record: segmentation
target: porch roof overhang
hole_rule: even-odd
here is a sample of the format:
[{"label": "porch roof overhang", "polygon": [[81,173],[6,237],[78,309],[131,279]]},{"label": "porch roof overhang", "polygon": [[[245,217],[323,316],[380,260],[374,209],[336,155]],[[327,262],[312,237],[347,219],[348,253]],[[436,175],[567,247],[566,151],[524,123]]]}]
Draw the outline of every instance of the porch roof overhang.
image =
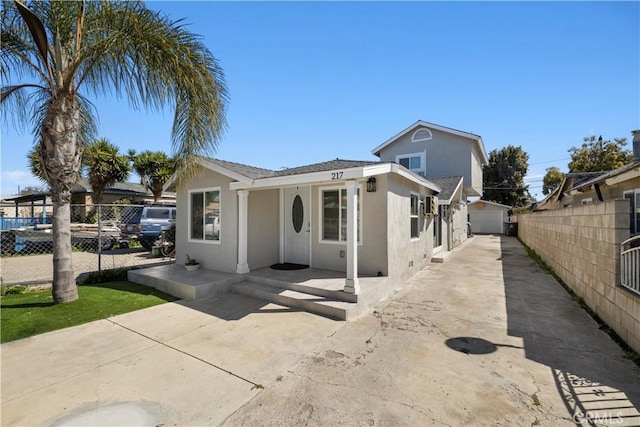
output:
[{"label": "porch roof overhang", "polygon": [[272,189],[299,185],[322,184],[326,184],[367,178],[379,175],[394,173],[410,181],[436,192],[440,192],[441,188],[437,185],[426,179],[410,171],[398,164],[389,162],[390,163],[378,163],[365,166],[289,175],[260,178],[251,180],[246,179],[229,184],[231,190]]}]

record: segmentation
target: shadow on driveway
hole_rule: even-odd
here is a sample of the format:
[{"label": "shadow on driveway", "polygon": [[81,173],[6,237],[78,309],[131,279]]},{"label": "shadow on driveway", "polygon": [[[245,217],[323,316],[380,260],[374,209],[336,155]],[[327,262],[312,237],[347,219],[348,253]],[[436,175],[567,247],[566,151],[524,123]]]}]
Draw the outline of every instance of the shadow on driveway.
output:
[{"label": "shadow on driveway", "polygon": [[[504,279],[509,336],[522,337],[526,358],[547,365],[551,369],[557,388],[574,423],[581,425],[596,425],[598,421],[617,425],[629,421],[638,419],[638,412],[635,408],[640,407],[640,376],[635,368],[629,369],[630,362],[622,357],[622,350],[604,332],[597,329],[596,322],[578,305],[558,282],[545,272],[528,256],[521,243],[514,237],[494,237],[500,239],[502,268]],[[603,336],[594,336],[594,330]],[[612,353],[619,357],[611,357]]]}]

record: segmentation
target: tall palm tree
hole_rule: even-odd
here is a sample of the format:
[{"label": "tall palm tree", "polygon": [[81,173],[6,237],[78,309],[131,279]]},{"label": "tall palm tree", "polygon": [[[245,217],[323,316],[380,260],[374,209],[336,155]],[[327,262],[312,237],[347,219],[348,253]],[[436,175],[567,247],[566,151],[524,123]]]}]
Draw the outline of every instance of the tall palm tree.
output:
[{"label": "tall palm tree", "polygon": [[126,181],[130,172],[129,162],[127,157],[119,153],[118,147],[112,144],[106,139],[102,139],[96,140],[86,146],[83,153],[82,162],[87,171],[87,177],[92,189],[92,200],[94,204],[102,203],[102,196],[106,188],[118,182]]},{"label": "tall palm tree", "polygon": [[77,180],[84,146],[95,134],[94,111],[86,95],[113,94],[125,97],[134,108],[161,109],[167,102],[176,104],[172,132],[172,148],[178,158],[178,177],[194,172],[196,156],[213,154],[225,127],[225,107],[227,99],[223,73],[216,60],[196,35],[186,30],[180,21],[172,21],[160,13],[149,10],[141,1],[92,1],[37,1],[27,2],[4,2],[0,11],[1,39],[0,71],[3,84],[0,100],[17,123],[33,125],[36,147],[42,160],[45,178],[51,189],[53,206],[54,253],[53,299],[58,303],[73,301],[78,297],[72,260],[70,228],[70,211],[71,189]]},{"label": "tall palm tree", "polygon": [[167,155],[163,152],[159,151],[154,152],[147,150],[137,155],[133,159],[133,168],[141,176],[141,184],[153,193],[155,201],[158,201],[162,195],[164,185],[171,177],[175,173],[176,159]]}]

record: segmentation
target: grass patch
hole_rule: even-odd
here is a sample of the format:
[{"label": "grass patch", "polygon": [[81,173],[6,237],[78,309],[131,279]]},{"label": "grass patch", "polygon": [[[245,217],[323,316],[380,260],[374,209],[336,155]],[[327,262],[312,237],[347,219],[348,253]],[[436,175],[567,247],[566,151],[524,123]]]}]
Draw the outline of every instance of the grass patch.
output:
[{"label": "grass patch", "polygon": [[588,313],[597,323],[599,327],[599,329],[608,334],[623,350],[623,357],[632,361],[640,368],[640,354],[632,350],[623,339],[596,314],[587,304],[584,299],[575,293],[557,274],[551,267],[546,264],[542,258],[536,251],[525,244],[522,240],[518,239],[525,249],[530,258],[534,260],[544,271],[552,275],[562,286],[570,296],[572,300]]},{"label": "grass patch", "polygon": [[125,281],[116,281],[112,282],[78,286],[79,300],[65,304],[54,304],[50,290],[3,296],[0,299],[1,305],[0,316],[1,322],[0,339],[2,343],[90,322],[176,300],[176,298],[149,287]]}]

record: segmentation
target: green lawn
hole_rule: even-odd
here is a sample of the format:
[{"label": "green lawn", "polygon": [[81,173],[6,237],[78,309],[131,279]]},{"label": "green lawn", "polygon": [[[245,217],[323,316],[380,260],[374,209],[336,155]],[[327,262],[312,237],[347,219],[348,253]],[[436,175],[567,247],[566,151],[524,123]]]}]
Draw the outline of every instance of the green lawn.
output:
[{"label": "green lawn", "polygon": [[23,294],[2,296],[0,300],[0,339],[2,343],[97,320],[176,300],[176,298],[149,287],[125,281],[117,281],[104,283],[78,286],[80,299],[71,303],[58,305],[53,303],[51,291],[28,292]]}]

